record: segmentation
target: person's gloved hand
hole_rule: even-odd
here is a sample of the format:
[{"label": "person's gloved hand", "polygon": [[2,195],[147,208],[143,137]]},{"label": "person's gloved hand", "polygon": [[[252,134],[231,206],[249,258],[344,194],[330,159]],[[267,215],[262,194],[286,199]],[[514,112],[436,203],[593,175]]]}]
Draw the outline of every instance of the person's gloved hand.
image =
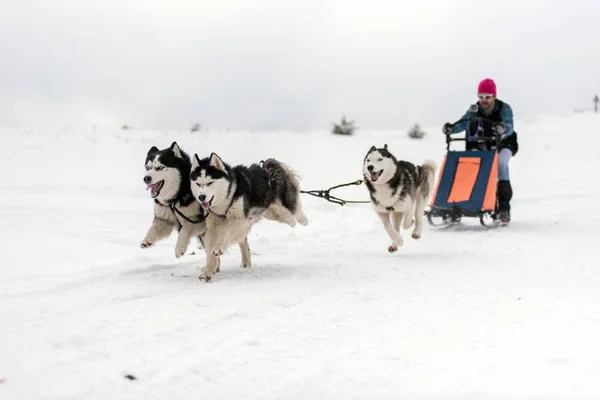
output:
[{"label": "person's gloved hand", "polygon": [[452,127],[450,123],[445,123],[443,126],[442,130],[445,135],[448,135],[452,133]]},{"label": "person's gloved hand", "polygon": [[503,123],[502,123],[492,127],[492,131],[493,131],[495,135],[502,136],[506,133],[507,129],[506,125]]}]

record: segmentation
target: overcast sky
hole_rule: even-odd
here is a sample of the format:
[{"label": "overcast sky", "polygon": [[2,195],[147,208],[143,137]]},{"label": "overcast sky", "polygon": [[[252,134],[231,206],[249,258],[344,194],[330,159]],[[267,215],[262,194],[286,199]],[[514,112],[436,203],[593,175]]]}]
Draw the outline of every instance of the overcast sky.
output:
[{"label": "overcast sky", "polygon": [[327,128],[344,113],[365,129],[396,128],[415,123],[435,124],[458,119],[475,99],[478,81],[489,76],[498,84],[498,97],[512,105],[516,118],[592,106],[591,97],[600,91],[600,0],[387,0],[187,0],[0,0],[0,125],[12,126],[94,124],[101,126],[119,126],[124,123],[143,128],[189,128],[195,121],[210,127],[260,130],[283,129],[298,130]]}]

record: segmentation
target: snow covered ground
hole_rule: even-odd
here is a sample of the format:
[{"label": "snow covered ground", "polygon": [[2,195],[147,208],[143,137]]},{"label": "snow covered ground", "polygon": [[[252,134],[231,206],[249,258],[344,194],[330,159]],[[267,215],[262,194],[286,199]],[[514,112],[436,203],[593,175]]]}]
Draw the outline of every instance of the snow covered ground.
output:
[{"label": "snow covered ground", "polygon": [[[392,255],[387,252],[389,240],[369,204],[338,205],[305,195],[303,199],[310,224],[293,228],[267,220],[254,227],[250,240],[254,266],[248,270],[239,269],[239,250],[232,247],[222,260],[222,271],[208,284],[197,279],[205,256],[191,247],[181,260],[174,257],[175,235],[147,250],[138,247],[152,219],[152,202],[143,182],[145,153],[153,144],[163,149],[176,140],[186,152],[207,155],[213,150],[231,164],[255,162],[274,155],[300,171],[303,189],[322,189],[361,178],[362,159],[370,146],[387,144],[399,158],[415,162],[442,159],[446,148],[439,126],[430,127],[424,140],[410,140],[404,131],[362,132],[353,137],[339,137],[323,132],[206,132],[202,133],[76,129],[52,130],[0,129],[3,169],[0,191],[0,240],[3,255],[0,270],[0,399],[383,399],[458,398],[479,399],[538,398],[598,398],[600,394],[600,269],[596,260],[600,234],[598,166],[600,115],[585,113],[517,121],[521,152],[510,162],[515,194],[511,227],[490,229],[471,218],[455,229],[434,229],[426,224],[419,242],[404,233],[405,246]],[[334,194],[349,200],[367,200],[366,187],[356,186],[337,190]]]}]

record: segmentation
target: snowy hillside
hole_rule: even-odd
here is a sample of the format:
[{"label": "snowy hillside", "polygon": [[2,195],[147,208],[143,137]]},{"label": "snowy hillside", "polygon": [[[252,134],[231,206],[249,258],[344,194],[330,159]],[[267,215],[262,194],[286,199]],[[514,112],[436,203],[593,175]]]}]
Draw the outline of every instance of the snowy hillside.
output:
[{"label": "snowy hillside", "polygon": [[[441,162],[446,149],[440,127],[424,127],[429,134],[422,140],[409,140],[405,131],[359,132],[355,137],[341,137],[322,132],[210,132],[204,133],[104,130],[0,130],[4,170],[0,186],[2,262],[0,268],[0,399],[395,399],[442,398],[501,399],[530,397],[571,399],[600,396],[599,338],[600,334],[600,270],[596,258],[600,235],[600,186],[596,185],[600,144],[600,115],[584,113],[516,122],[521,152],[510,162],[514,192],[511,227],[491,229],[480,226],[478,220],[468,218],[456,229],[434,229],[426,224],[419,242],[403,231],[405,246],[392,255],[387,252],[388,238],[374,212],[365,204],[338,205],[303,195],[309,226],[292,228],[266,220],[255,226],[249,239],[254,265],[250,270],[239,269],[239,250],[232,247],[222,259],[222,271],[208,284],[197,279],[205,257],[202,252],[174,258],[175,234],[148,250],[138,247],[152,220],[152,202],[143,182],[145,154],[153,144],[163,149],[176,140],[186,152],[203,156],[215,151],[230,164],[257,162],[271,156],[285,161],[302,175],[302,189],[322,189],[361,178],[362,159],[370,146],[387,144],[396,157],[418,163],[429,157]],[[336,190],[335,195],[348,200],[368,200],[364,185]]]}]

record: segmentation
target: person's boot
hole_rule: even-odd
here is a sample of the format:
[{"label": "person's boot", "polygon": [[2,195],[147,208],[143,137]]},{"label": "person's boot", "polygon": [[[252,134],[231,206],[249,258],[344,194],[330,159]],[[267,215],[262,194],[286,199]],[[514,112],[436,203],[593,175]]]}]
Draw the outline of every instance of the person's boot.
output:
[{"label": "person's boot", "polygon": [[502,222],[509,222],[511,218],[510,215],[510,201],[513,194],[511,184],[509,180],[503,180],[498,182],[498,213],[499,217]]}]

